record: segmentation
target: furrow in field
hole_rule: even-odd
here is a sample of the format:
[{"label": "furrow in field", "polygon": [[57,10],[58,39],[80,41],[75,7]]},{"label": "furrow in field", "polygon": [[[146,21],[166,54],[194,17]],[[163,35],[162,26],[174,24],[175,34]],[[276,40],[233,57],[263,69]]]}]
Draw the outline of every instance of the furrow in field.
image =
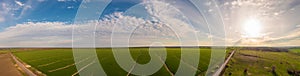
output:
[{"label": "furrow in field", "polygon": [[73,60],[73,58],[67,58],[69,59],[58,60],[50,63],[38,65],[37,67],[45,67],[50,65],[55,64],[59,62],[61,62],[67,60]]},{"label": "furrow in field", "polygon": [[[73,58],[68,58],[66,59],[59,60],[52,62],[48,63],[39,65],[36,67],[45,67],[50,65],[55,64],[59,62],[71,60],[75,59]],[[79,57],[74,57],[77,58],[81,58]]]},{"label": "furrow in field", "polygon": [[65,69],[75,65],[75,63],[68,65],[64,67],[59,68],[47,71],[49,72],[53,72]]},{"label": "furrow in field", "polygon": [[[63,67],[58,68],[56,69],[50,70],[47,72],[53,72],[61,70],[68,68],[72,66],[75,66],[75,63],[73,63],[68,65],[67,65]],[[88,57],[78,62],[77,64],[81,63],[91,58],[93,56],[89,56],[91,57]]]},{"label": "furrow in field", "polygon": [[73,74],[71,75],[74,76],[76,75],[79,74],[79,72],[80,72],[91,65],[95,63],[95,60],[92,60],[94,61],[90,63],[83,67]]},{"label": "furrow in field", "polygon": [[54,56],[50,57],[42,58],[30,60],[27,62],[31,62],[40,61],[47,60],[53,58],[58,58],[63,56]]}]

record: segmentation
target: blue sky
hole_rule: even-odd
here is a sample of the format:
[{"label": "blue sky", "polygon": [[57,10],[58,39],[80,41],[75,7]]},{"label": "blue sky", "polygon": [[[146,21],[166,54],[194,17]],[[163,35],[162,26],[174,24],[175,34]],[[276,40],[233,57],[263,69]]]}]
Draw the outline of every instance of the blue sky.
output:
[{"label": "blue sky", "polygon": [[[229,45],[274,46],[298,46],[300,42],[300,22],[299,18],[300,8],[300,1],[298,0],[281,1],[263,0],[250,0],[246,1],[234,0],[189,0],[125,0],[113,0],[107,6],[97,21],[88,21],[91,23],[85,23],[78,27],[83,28],[79,30],[82,31],[93,33],[92,31],[85,31],[92,29],[93,24],[97,23],[97,27],[100,39],[101,46],[110,46],[110,37],[113,31],[113,26],[117,26],[117,33],[120,38],[113,41],[127,41],[122,39],[123,35],[128,34],[131,28],[135,28],[137,24],[145,26],[146,27],[139,27],[140,31],[137,35],[138,41],[137,45],[143,45],[150,43],[145,41],[144,37],[155,38],[155,40],[147,40],[149,41],[154,41],[158,39],[165,41],[167,45],[178,45],[176,38],[174,38],[174,30],[181,31],[183,39],[187,39],[190,43],[197,42],[192,40],[194,35],[193,34],[194,32],[198,40],[198,45],[215,45],[212,43],[224,42]],[[72,42],[72,27],[77,27],[73,22],[78,10],[81,0],[0,0],[0,41],[0,47],[11,46],[70,46]],[[156,34],[152,36],[151,32],[163,34],[163,36]],[[254,23],[256,27],[251,27]],[[173,33],[170,27],[173,27]],[[249,28],[258,30],[249,30]]]},{"label": "blue sky", "polygon": [[[7,27],[16,25],[17,24],[28,22],[73,22],[74,17],[76,16],[77,10],[82,0],[1,0],[0,3],[5,3],[6,7],[1,8],[3,9],[8,8],[11,10],[7,10],[8,14],[0,14],[6,18],[7,20],[0,22],[0,30],[2,30]],[[123,12],[128,8],[142,1],[134,0],[125,0],[127,1],[121,0],[113,0],[108,6],[103,13],[101,17],[103,17],[106,15],[111,14],[115,12]]]}]

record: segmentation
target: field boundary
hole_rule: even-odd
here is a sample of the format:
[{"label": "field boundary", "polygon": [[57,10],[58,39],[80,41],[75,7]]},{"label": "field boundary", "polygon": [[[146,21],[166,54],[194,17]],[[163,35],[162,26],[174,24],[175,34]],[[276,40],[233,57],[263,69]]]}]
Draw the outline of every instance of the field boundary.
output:
[{"label": "field boundary", "polygon": [[26,67],[22,62],[17,59],[17,57],[15,57],[12,53],[8,53],[10,54],[12,58],[16,63],[22,70],[23,71],[29,76],[39,76],[37,75],[33,72],[27,68]]},{"label": "field boundary", "polygon": [[168,71],[171,76],[175,76],[174,75],[170,70],[164,61],[160,58],[160,60],[163,64],[163,67]]},{"label": "field boundary", "polygon": [[221,66],[213,75],[214,76],[220,76],[222,72],[225,68],[225,67],[235,52],[237,50],[233,50],[235,51],[232,51],[230,55],[226,60]]}]

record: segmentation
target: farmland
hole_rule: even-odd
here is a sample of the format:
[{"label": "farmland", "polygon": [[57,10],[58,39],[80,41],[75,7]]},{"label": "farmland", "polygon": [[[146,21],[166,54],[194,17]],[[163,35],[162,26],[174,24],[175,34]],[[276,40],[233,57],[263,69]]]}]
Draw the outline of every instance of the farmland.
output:
[{"label": "farmland", "polygon": [[[77,71],[75,66],[74,61],[72,50],[73,49],[30,49],[24,50],[18,49],[14,49],[14,50],[13,54],[18,57],[18,58],[32,67],[36,69],[49,76],[68,76],[76,74]],[[129,73],[122,69],[117,63],[114,58],[114,56],[111,48],[98,48],[96,52],[97,52],[98,58],[105,72],[108,76],[121,76],[128,75]],[[177,69],[178,68],[181,56],[181,49],[179,48],[166,48],[167,52],[166,66],[162,67],[159,71],[153,74],[154,75],[169,76],[172,74],[176,73]],[[145,64],[149,62],[151,58],[150,57],[148,52],[148,48],[130,48],[130,52],[134,60],[141,64]],[[198,69],[197,74],[202,75],[204,75],[208,66],[210,58],[211,50],[208,48],[201,48],[200,51],[200,58],[199,67],[193,67]],[[190,49],[195,49],[193,48],[187,48]]]},{"label": "farmland", "polygon": [[300,48],[294,48],[289,50],[291,51],[289,52],[300,55]]},{"label": "farmland", "polygon": [[[223,74],[226,76],[254,75],[273,76],[279,76],[300,75],[300,48],[294,48],[287,51],[285,49],[275,50],[276,51],[271,50],[265,51],[262,49],[241,49],[237,51],[230,60],[226,67],[226,68]],[[28,64],[33,68],[34,68],[49,76],[59,76],[64,75],[62,76],[78,75],[76,67],[75,68],[73,53],[72,49],[25,49],[27,50],[21,49],[13,49],[13,54],[17,56],[19,59]],[[114,55],[111,48],[97,48],[96,51],[99,61],[106,74],[109,76],[117,76],[132,75],[121,68],[114,59]],[[165,64],[166,66],[161,67],[160,70],[153,74],[155,76],[170,76],[176,73],[180,62],[181,54],[181,48],[166,48],[167,52],[167,56]],[[200,59],[199,66],[190,69],[197,68],[197,75],[201,75],[201,76],[205,75],[207,69],[209,64],[211,53],[211,48],[200,48]],[[149,48],[130,48],[131,57],[140,64],[144,64],[148,63],[151,59],[149,53]],[[89,59],[85,60],[87,58],[82,58],[78,57],[84,61],[90,60]],[[187,48],[192,50],[196,48]],[[227,51],[228,54],[231,51]],[[280,50],[285,50],[281,52]]]},{"label": "farmland", "polygon": [[280,52],[256,50],[243,50],[237,51],[227,66],[224,75],[229,76],[236,76],[247,75],[266,76],[282,76],[299,75],[300,69],[300,53],[299,55],[300,49],[288,49],[291,51],[285,52]]}]

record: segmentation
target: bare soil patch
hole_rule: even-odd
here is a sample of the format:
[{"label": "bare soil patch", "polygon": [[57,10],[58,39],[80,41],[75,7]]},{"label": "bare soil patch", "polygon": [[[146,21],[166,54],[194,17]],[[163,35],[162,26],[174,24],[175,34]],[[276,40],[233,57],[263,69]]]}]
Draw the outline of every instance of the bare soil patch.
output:
[{"label": "bare soil patch", "polygon": [[0,76],[22,76],[22,75],[17,69],[14,65],[14,64],[9,54],[5,53],[7,54],[0,54],[0,66],[1,64],[0,69]]}]

